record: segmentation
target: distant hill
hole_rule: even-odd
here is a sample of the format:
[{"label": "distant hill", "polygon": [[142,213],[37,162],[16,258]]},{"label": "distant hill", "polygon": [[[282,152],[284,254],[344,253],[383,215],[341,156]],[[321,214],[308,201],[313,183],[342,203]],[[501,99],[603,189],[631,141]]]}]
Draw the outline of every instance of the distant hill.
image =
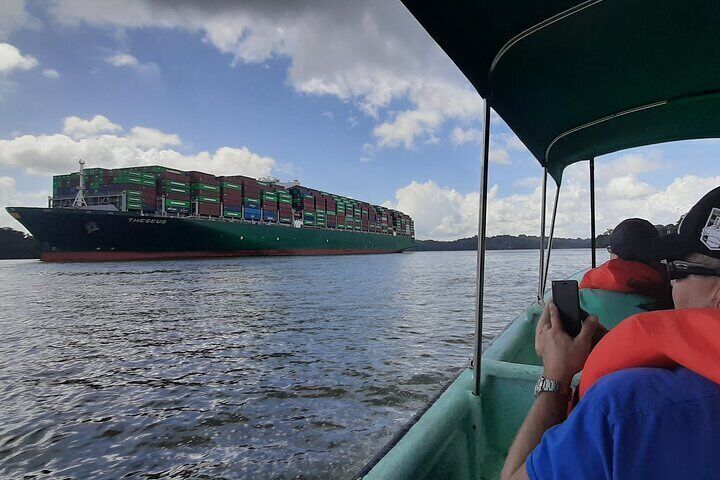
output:
[{"label": "distant hill", "polygon": [[[517,236],[505,235],[487,237],[487,250],[539,249],[540,243],[539,237],[522,235]],[[424,240],[417,240],[415,246],[408,250],[419,251],[450,251],[477,250],[477,236],[450,241]],[[554,238],[553,243],[553,248],[560,249],[583,248],[590,248],[591,243],[589,238]],[[608,246],[608,240],[613,229],[609,229],[597,236],[597,248],[604,248]],[[659,224],[655,226],[660,235],[677,232],[678,223],[666,225]]]},{"label": "distant hill", "polygon": [[[487,238],[487,250],[494,250],[539,249],[540,243],[539,237],[522,235],[517,236],[505,235],[500,235]],[[477,250],[477,236],[460,239],[452,241],[418,240],[415,245],[409,250],[418,251],[450,251],[473,250]],[[561,249],[576,248],[590,248],[590,239],[574,238],[555,238],[553,241],[553,248]],[[597,247],[603,247],[607,246],[607,235],[600,235],[598,238]]]},{"label": "distant hill", "polygon": [[41,251],[41,244],[33,237],[24,233],[10,228],[0,228],[0,259],[20,259],[39,258]]}]

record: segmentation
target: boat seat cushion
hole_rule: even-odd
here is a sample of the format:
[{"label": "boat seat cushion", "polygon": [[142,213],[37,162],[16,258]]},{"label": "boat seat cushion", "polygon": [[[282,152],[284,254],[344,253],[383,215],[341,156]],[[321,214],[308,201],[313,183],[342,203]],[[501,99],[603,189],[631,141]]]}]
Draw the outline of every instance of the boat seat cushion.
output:
[{"label": "boat seat cushion", "polygon": [[623,320],[635,314],[653,310],[654,299],[650,297],[634,294],[617,292],[595,289],[583,289],[579,291],[581,307],[590,314],[598,316],[602,325],[609,329],[613,328]]}]

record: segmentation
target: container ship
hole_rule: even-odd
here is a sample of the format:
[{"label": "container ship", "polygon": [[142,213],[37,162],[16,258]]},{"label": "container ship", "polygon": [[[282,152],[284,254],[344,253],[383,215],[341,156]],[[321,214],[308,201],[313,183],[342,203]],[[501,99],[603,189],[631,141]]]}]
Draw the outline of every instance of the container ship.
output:
[{"label": "container ship", "polygon": [[414,244],[414,223],[409,216],[399,211],[302,186],[298,182],[282,183],[273,178],[257,179],[241,175],[218,176],[196,171],[186,172],[160,166],[146,166],[116,169],[86,168],[81,160],[79,172],[53,176],[53,196],[48,199],[48,208],[26,207],[8,207],[7,211],[43,244],[42,261],[106,261],[277,255],[373,254],[402,252]]}]

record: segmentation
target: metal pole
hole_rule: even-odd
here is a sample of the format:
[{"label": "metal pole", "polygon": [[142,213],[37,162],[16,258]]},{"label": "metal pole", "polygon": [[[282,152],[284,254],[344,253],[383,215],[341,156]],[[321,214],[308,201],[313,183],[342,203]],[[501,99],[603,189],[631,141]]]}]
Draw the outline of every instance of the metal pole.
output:
[{"label": "metal pole", "polygon": [[592,268],[596,268],[596,233],[595,210],[595,172],[594,157],[589,160],[590,193],[591,235],[591,262]]},{"label": "metal pole", "polygon": [[547,166],[543,170],[542,192],[541,207],[540,245],[540,255],[538,277],[538,286],[537,299],[539,304],[542,304],[544,292],[543,291],[543,282],[542,280],[544,272],[545,234],[546,210],[546,201],[547,197],[546,193],[547,187]]},{"label": "metal pole", "polygon": [[542,287],[543,295],[546,288],[546,285],[550,262],[550,258],[554,236],[554,230],[556,221],[556,217],[559,200],[560,188],[559,183],[557,186],[555,198],[551,220],[550,232],[548,244],[548,248],[545,266],[545,271],[543,275],[542,283]]},{"label": "metal pole", "polygon": [[478,225],[478,242],[476,276],[476,306],[475,339],[473,363],[474,385],[473,392],[477,397],[480,393],[482,342],[482,336],[484,297],[484,279],[486,236],[487,202],[488,169],[489,161],[490,119],[490,105],[487,98],[484,103],[483,148],[481,171],[480,199]]}]

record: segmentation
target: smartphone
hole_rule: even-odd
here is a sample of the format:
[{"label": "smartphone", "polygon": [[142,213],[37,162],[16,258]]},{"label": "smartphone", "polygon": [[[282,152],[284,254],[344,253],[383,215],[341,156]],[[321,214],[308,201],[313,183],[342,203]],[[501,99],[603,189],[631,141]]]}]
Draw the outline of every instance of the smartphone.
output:
[{"label": "smartphone", "polygon": [[553,302],[557,307],[559,311],[564,331],[574,337],[578,335],[581,329],[583,320],[588,316],[580,307],[578,288],[578,282],[574,280],[567,280],[563,281],[552,281],[552,292]]}]

